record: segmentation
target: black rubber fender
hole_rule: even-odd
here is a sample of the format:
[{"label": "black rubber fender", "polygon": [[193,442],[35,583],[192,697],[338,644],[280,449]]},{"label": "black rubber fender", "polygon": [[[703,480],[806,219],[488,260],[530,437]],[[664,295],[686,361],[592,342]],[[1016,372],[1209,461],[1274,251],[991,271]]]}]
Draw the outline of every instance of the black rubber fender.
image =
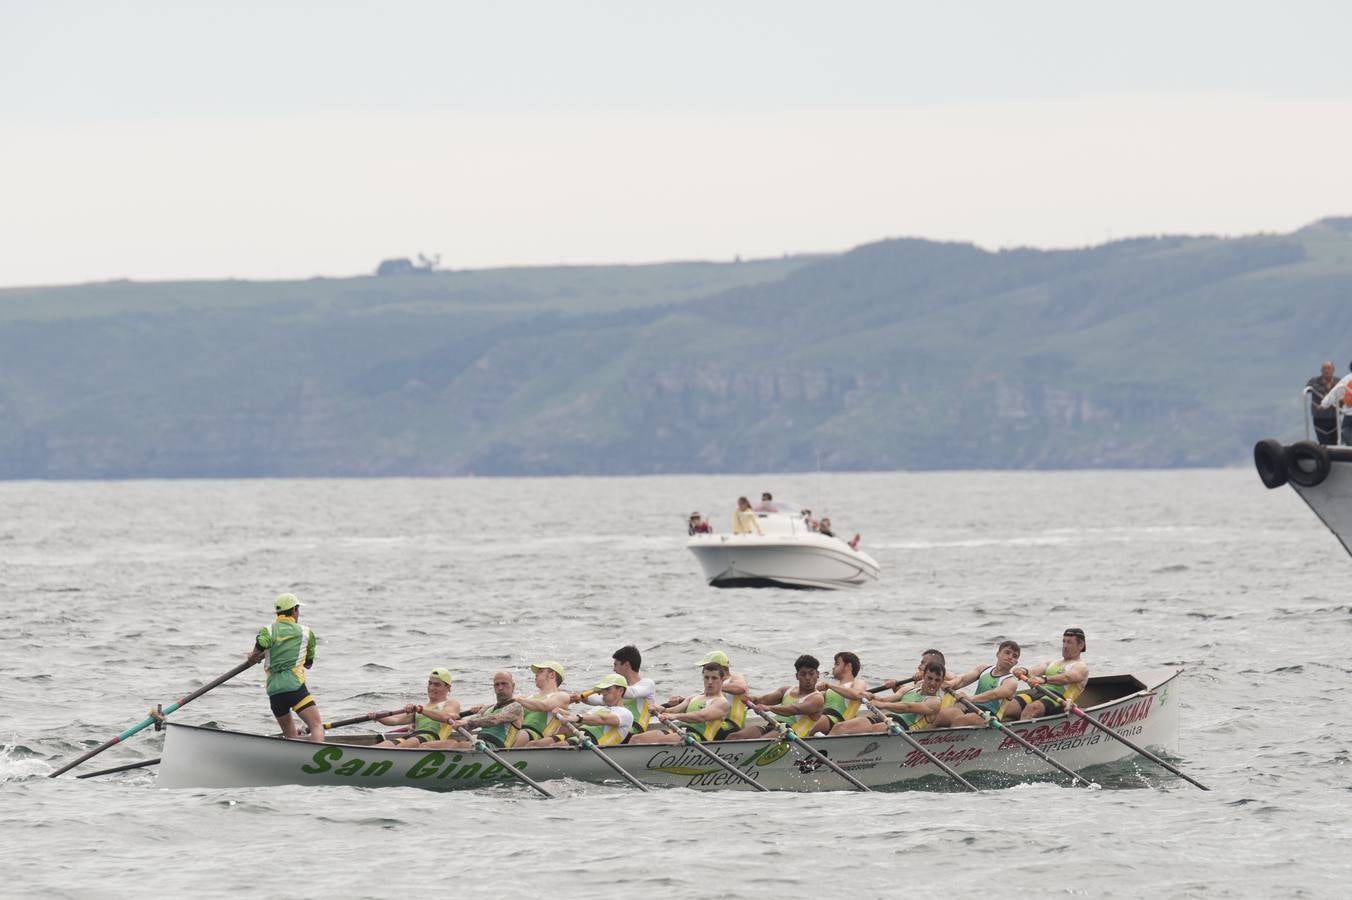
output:
[{"label": "black rubber fender", "polygon": [[1255,466],[1262,482],[1269,489],[1279,488],[1287,482],[1288,475],[1285,458],[1285,447],[1276,439],[1264,439],[1255,444],[1253,452]]},{"label": "black rubber fender", "polygon": [[1292,482],[1303,487],[1314,487],[1322,483],[1329,475],[1331,463],[1327,449],[1313,441],[1302,441],[1285,448],[1284,457],[1287,478]]}]

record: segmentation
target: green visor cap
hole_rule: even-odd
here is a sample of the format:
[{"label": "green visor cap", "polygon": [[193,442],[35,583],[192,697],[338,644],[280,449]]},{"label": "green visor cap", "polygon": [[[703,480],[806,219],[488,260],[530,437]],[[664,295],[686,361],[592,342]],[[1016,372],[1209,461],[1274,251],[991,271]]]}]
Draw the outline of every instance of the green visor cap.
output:
[{"label": "green visor cap", "polygon": [[283,593],[278,596],[275,601],[275,610],[279,613],[289,611],[299,606],[298,598],[294,594],[288,593]]},{"label": "green visor cap", "polygon": [[730,663],[727,654],[721,651],[709,651],[702,659],[699,664],[702,668],[704,665],[715,664],[725,667],[729,667]]},{"label": "green visor cap", "polygon": [[530,669],[534,672],[538,672],[544,669],[550,669],[556,672],[558,676],[558,681],[561,685],[565,676],[565,669],[558,661],[549,660],[541,663],[530,664]]},{"label": "green visor cap", "polygon": [[443,682],[448,686],[452,686],[452,677],[449,671],[445,668],[438,668],[432,669],[429,677]]},{"label": "green visor cap", "polygon": [[628,688],[628,681],[621,675],[612,673],[605,676],[595,685],[594,689],[599,691],[612,687]]}]

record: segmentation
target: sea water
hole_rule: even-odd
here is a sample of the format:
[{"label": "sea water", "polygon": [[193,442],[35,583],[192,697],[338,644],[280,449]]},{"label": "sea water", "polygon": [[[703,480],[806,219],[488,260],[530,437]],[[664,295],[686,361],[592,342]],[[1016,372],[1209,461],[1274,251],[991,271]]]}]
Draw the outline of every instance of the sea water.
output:
[{"label": "sea water", "polygon": [[[1043,893],[1103,896],[1344,896],[1352,871],[1352,705],[1348,705],[1351,560],[1291,491],[1265,491],[1250,470],[1046,473],[925,473],[529,479],[165,481],[0,484],[0,894],[25,897],[210,896],[591,896],[978,896]],[[1042,783],[972,795],[953,792],[758,794],[557,783],[549,802],[518,786],[452,794],[352,787],[161,791],[152,768],[82,781],[73,775],[159,754],[163,735],[148,729],[57,780],[44,775],[240,662],[280,591],[296,592],[321,643],[310,683],[326,720],[420,700],[429,668],[448,666],[465,703],[489,699],[491,673],[505,667],[531,693],[528,662],[552,657],[568,666],[567,686],[587,686],[609,670],[612,650],[634,642],[663,696],[697,690],[699,656],[720,647],[758,691],[790,684],[795,656],[855,650],[872,678],[910,674],[922,649],[939,646],[959,671],[988,663],[1000,639],[1018,639],[1026,665],[1057,657],[1064,627],[1084,627],[1093,673],[1184,667],[1179,765],[1213,790],[1205,793],[1146,764],[1121,770],[1102,791]],[[725,532],[736,496],[769,492],[828,516],[882,564],[879,583],[843,593],[708,589],[684,543],[684,519],[697,509]],[[257,668],[184,707],[172,719],[257,732],[274,730]]]}]

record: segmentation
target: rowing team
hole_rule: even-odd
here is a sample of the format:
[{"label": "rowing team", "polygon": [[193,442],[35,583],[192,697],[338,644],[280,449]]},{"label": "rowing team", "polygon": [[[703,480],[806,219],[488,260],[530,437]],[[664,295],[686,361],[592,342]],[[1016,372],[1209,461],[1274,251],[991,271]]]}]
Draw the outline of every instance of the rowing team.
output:
[{"label": "rowing team", "polygon": [[[797,735],[881,733],[896,725],[911,731],[982,724],[988,715],[1007,720],[1036,718],[1051,711],[1042,691],[1073,703],[1088,680],[1085,634],[1077,627],[1063,632],[1061,658],[1030,668],[1019,666],[1020,646],[1010,639],[999,643],[993,663],[950,675],[941,651],[925,650],[914,676],[868,688],[857,654],[845,650],[834,655],[830,678],[821,678],[819,660],[805,653],[794,662],[795,682],[765,693],[753,693],[722,651],[710,651],[700,661],[702,692],[657,704],[655,682],[641,675],[640,650],[629,644],[613,653],[613,671],[584,692],[564,691],[565,667],[553,660],[530,665],[537,693],[520,696],[511,672],[494,673],[494,701],[465,710],[451,694],[452,676],[447,668],[433,668],[427,683],[427,700],[388,715],[371,712],[367,717],[389,726],[409,725],[412,732],[383,746],[469,749],[464,731],[494,747],[549,747],[570,739],[580,727],[598,745],[676,743],[688,736],[700,741],[757,739],[784,728]],[[287,737],[299,737],[292,713],[308,725],[311,740],[323,740],[324,728],[304,675],[314,661],[316,638],[308,626],[299,626],[300,604],[293,594],[283,594],[275,601],[276,621],[259,632],[249,659],[265,662],[272,710]],[[581,712],[572,711],[576,703],[591,707]],[[746,721],[750,710],[763,722]]]}]

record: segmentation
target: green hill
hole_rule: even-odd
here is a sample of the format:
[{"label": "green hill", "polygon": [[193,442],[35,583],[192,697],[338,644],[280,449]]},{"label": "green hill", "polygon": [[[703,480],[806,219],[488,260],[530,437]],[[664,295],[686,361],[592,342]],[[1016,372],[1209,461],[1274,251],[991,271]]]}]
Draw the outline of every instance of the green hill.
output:
[{"label": "green hill", "polygon": [[510,269],[296,282],[113,283],[0,292],[0,478],[613,473],[811,469],[980,468],[1212,465],[1243,461],[1256,437],[1299,435],[1298,391],[1326,357],[1342,371],[1352,357],[1352,221],[1333,218],[1287,236],[1138,238],[1080,250],[987,252],[968,245],[892,239],[835,256],[718,264]]}]

